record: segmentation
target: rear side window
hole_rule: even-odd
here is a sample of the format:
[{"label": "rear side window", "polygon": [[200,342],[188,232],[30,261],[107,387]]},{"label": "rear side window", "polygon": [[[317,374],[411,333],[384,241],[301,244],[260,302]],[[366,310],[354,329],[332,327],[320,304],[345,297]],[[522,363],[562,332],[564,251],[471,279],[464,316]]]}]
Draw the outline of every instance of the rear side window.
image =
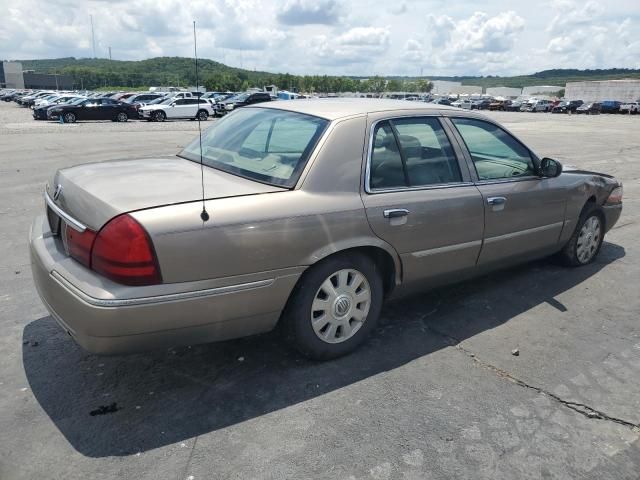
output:
[{"label": "rear side window", "polygon": [[505,131],[493,124],[482,120],[467,118],[451,118],[453,122],[463,139],[472,158],[479,180],[502,179],[535,175],[535,168],[530,153],[521,143]]},{"label": "rear side window", "polygon": [[420,117],[418,118],[402,118],[380,123],[375,127],[371,157],[369,185],[373,189],[380,189],[404,187],[414,187],[463,182],[457,159],[438,118]]}]

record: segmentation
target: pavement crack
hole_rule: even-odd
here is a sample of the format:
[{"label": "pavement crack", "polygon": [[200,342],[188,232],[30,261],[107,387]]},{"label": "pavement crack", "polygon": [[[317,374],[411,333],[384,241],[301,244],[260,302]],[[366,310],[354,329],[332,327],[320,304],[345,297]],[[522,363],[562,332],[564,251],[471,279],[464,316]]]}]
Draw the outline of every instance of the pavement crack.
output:
[{"label": "pavement crack", "polygon": [[543,388],[528,383],[514,376],[507,371],[482,360],[474,353],[462,346],[462,341],[423,322],[424,327],[445,339],[449,345],[456,348],[474,361],[478,365],[519,386],[547,396],[565,407],[570,409],[590,419],[604,420],[616,423],[630,428],[640,433],[640,423],[636,423],[617,417],[612,416],[602,411],[585,404],[564,399],[557,395]]}]

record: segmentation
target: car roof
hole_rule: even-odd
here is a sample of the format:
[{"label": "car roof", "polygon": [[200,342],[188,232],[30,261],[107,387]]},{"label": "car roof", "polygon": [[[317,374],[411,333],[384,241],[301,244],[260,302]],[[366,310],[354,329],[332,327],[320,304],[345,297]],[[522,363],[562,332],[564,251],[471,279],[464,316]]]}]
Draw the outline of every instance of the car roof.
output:
[{"label": "car roof", "polygon": [[403,100],[347,98],[328,98],[326,99],[307,99],[285,100],[255,105],[243,108],[269,108],[283,110],[312,115],[332,120],[350,116],[389,111],[401,111],[414,110],[418,112],[431,112],[449,110],[460,112],[456,108],[443,105],[429,104],[421,102],[411,102]]}]

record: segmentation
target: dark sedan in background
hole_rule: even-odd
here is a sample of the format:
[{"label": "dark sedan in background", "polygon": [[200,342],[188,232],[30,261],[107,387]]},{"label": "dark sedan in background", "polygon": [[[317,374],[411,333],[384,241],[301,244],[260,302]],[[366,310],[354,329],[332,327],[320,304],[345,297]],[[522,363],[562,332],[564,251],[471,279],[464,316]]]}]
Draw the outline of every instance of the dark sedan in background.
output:
[{"label": "dark sedan in background", "polygon": [[59,105],[54,108],[50,109],[48,114],[50,119],[57,119],[62,118],[63,122],[68,123],[73,123],[79,120],[109,120],[121,122],[125,122],[130,118],[138,118],[137,110],[134,106],[108,98],[107,97],[87,99],[76,103],[65,105]]},{"label": "dark sedan in background", "polygon": [[595,102],[591,102],[593,103],[587,103],[582,105],[575,110],[575,113],[580,114],[600,114],[601,112],[601,103]]},{"label": "dark sedan in background", "polygon": [[551,109],[551,113],[566,113],[570,112],[575,113],[577,109],[583,105],[583,100],[572,100],[570,101],[563,101],[558,104]]}]

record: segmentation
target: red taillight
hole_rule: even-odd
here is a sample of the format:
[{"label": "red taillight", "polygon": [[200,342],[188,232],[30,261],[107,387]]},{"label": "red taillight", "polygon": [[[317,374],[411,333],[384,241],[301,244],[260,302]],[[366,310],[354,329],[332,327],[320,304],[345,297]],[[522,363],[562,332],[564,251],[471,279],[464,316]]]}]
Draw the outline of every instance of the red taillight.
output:
[{"label": "red taillight", "polygon": [[65,226],[64,231],[64,242],[68,251],[70,256],[89,268],[90,267],[91,261],[91,251],[96,235],[94,231],[88,229],[83,232],[79,232],[68,226]]},{"label": "red taillight", "polygon": [[91,269],[118,283],[137,286],[157,284],[162,282],[161,276],[154,250],[150,238],[142,226],[132,217],[126,214],[114,218],[101,229],[95,239],[91,255]]}]

